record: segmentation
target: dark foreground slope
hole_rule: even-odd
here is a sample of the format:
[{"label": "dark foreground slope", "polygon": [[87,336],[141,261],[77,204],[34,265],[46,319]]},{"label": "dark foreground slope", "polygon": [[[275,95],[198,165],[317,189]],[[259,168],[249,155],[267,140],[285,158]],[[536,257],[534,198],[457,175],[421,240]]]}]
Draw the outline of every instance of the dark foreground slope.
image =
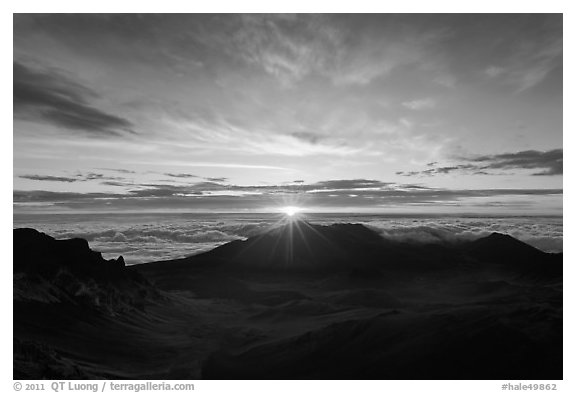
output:
[{"label": "dark foreground slope", "polygon": [[[67,379],[91,376],[123,378],[291,379],[562,379],[562,254],[547,254],[502,233],[457,244],[413,244],[389,241],[362,225],[345,224],[319,226],[300,221],[293,221],[243,241],[234,241],[203,254],[184,259],[125,267],[118,261],[104,261],[83,245],[84,252],[56,261],[57,271],[65,270],[89,287],[112,295],[112,305],[102,308],[102,300],[87,302],[68,288],[62,296],[62,283],[37,266],[42,254],[17,254],[15,233],[15,325],[15,377],[50,377],[38,370],[66,370]],[[20,233],[29,237],[40,236],[33,232]],[[60,294],[55,299],[45,297],[54,293]]]},{"label": "dark foreground slope", "polygon": [[[190,349],[190,340],[182,340],[179,329],[195,320],[186,307],[177,307],[177,300],[159,290],[135,270],[126,268],[122,257],[115,260],[104,260],[100,253],[92,251],[84,239],[56,240],[49,236],[31,229],[15,229],[13,261],[14,268],[13,291],[14,312],[13,316],[14,332],[14,379],[172,378],[197,378],[191,368],[178,369],[179,358],[172,355],[176,352],[190,350],[182,356],[188,361],[195,358],[195,351]],[[196,339],[196,348],[203,344]]]}]

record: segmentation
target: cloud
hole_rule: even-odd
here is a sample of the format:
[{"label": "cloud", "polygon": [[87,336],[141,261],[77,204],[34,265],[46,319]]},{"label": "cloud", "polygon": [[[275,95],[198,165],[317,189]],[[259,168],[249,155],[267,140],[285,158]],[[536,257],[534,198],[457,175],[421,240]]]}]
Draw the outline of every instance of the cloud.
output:
[{"label": "cloud", "polygon": [[555,149],[548,151],[541,151],[531,150],[514,153],[510,153],[482,156],[471,159],[468,161],[487,164],[480,169],[537,169],[543,171],[533,175],[559,175],[563,174],[563,149]]},{"label": "cloud", "polygon": [[488,66],[490,67],[486,68],[484,72],[488,77],[493,78],[497,77],[504,73],[506,71],[504,68],[495,66]]},{"label": "cloud", "polygon": [[121,181],[104,181],[99,184],[105,185],[117,187],[122,187],[133,186],[134,184],[133,182]]},{"label": "cloud", "polygon": [[415,218],[411,220],[399,219],[375,220],[366,224],[379,232],[385,237],[393,240],[414,243],[457,243],[487,236],[493,232],[506,233],[548,252],[561,252],[563,237],[561,224],[555,219],[526,220],[522,219],[494,218],[489,220],[472,218],[447,219],[435,217],[433,218]]},{"label": "cloud", "polygon": [[321,181],[307,185],[299,186],[302,189],[309,191],[341,190],[355,190],[369,188],[385,188],[395,183],[383,182],[378,180],[364,179],[346,179],[344,180],[331,180]]},{"label": "cloud", "polygon": [[86,181],[91,180],[99,180],[106,179],[110,180],[115,179],[121,179],[118,177],[112,177],[99,173],[95,173],[91,172],[84,175],[82,174],[78,174],[77,177],[82,178],[82,180]]},{"label": "cloud", "polygon": [[95,168],[98,169],[103,170],[110,171],[127,174],[133,174],[137,173],[136,171],[124,169],[112,168]]},{"label": "cloud", "polygon": [[544,47],[536,48],[532,51],[527,51],[521,55],[515,68],[510,71],[510,79],[516,83],[519,87],[518,92],[526,90],[535,86],[541,82],[555,69],[562,66],[563,48],[561,36],[559,39],[549,42]]},{"label": "cloud", "polygon": [[441,86],[448,88],[453,88],[456,86],[457,82],[456,78],[453,75],[445,74],[444,75],[438,76],[433,79],[433,82]]},{"label": "cloud", "polygon": [[23,175],[18,176],[19,178],[38,181],[66,182],[72,183],[73,182],[82,182],[94,180],[124,180],[124,178],[120,177],[107,176],[103,174],[90,172],[91,173],[83,174],[79,173],[74,176],[64,176],[42,175],[37,175],[33,174]]},{"label": "cloud", "polygon": [[291,135],[275,135],[266,133],[262,133],[258,135],[254,135],[252,139],[245,139],[245,146],[246,150],[261,154],[263,152],[287,156],[306,156],[323,155],[346,156],[354,155],[361,152],[364,149],[350,146],[344,141],[338,141],[334,143],[320,143],[320,137],[309,135],[308,138],[303,138],[302,135],[297,136]]},{"label": "cloud", "polygon": [[14,62],[13,69],[13,94],[14,116],[18,119],[53,125],[60,128],[101,136],[115,136],[134,132],[132,123],[128,120],[118,116],[104,112],[90,103],[98,97],[95,92],[63,75],[50,70],[41,71],[32,69],[18,62]]},{"label": "cloud", "polygon": [[421,171],[407,171],[409,172],[400,171],[396,172],[397,175],[406,176],[428,176],[442,174],[446,174],[454,172],[459,172],[469,174],[484,174],[488,175],[489,173],[479,170],[478,166],[467,164],[461,164],[461,165],[438,167],[433,168]]},{"label": "cloud", "polygon": [[163,174],[170,177],[179,178],[198,178],[199,176],[191,174],[185,173],[165,173]]},{"label": "cloud", "polygon": [[232,21],[234,31],[232,43],[224,46],[232,56],[239,57],[249,64],[259,67],[286,86],[290,85],[302,79],[312,73],[324,70],[329,64],[330,59],[337,51],[340,44],[340,31],[329,23],[328,18],[320,15],[257,15],[252,14],[239,16],[238,24]]},{"label": "cloud", "polygon": [[[165,175],[172,178],[183,179],[192,179],[194,178],[207,180],[209,182],[216,182],[218,183],[225,182],[229,179],[226,177],[202,177],[197,175],[186,173],[164,173],[164,176]],[[169,180],[160,180],[163,181],[171,181]]]},{"label": "cloud", "polygon": [[290,134],[292,136],[298,139],[300,139],[306,141],[310,143],[315,144],[320,141],[323,137],[323,136],[316,133],[304,131],[300,132],[294,132]]},{"label": "cloud", "polygon": [[[299,157],[321,155],[348,156],[357,154],[365,150],[365,146],[358,147],[352,146],[344,139],[324,137],[314,132],[296,132],[284,134],[270,126],[237,124],[233,124],[222,117],[208,121],[184,118],[176,118],[169,120],[168,124],[172,127],[177,128],[184,135],[203,147],[259,155],[263,154]],[[279,167],[262,165],[256,167],[270,169]],[[189,166],[202,166],[198,164],[193,165]]]},{"label": "cloud", "polygon": [[[462,174],[483,175],[500,175],[507,174],[509,170],[536,170],[538,171],[530,174],[534,176],[551,176],[563,174],[563,149],[556,149],[548,151],[542,151],[530,150],[513,153],[508,153],[470,157],[463,157],[460,159],[468,163],[449,166],[437,167],[421,171],[396,172],[397,175],[406,176],[426,176],[447,174],[453,172]],[[426,166],[433,166],[431,163]]]},{"label": "cloud", "polygon": [[484,69],[485,76],[516,87],[518,93],[532,88],[540,84],[551,74],[556,71],[561,75],[563,52],[563,22],[561,14],[549,14],[547,15],[527,15],[517,16],[511,21],[509,34],[517,35],[515,40],[502,41],[494,46],[499,49],[498,65],[490,65]]},{"label": "cloud", "polygon": [[[25,39],[45,45],[48,40],[37,37],[49,37],[75,54],[98,60],[104,58],[116,64],[127,62],[161,68],[163,73],[185,74],[208,71],[219,76],[232,66],[241,72],[259,71],[275,79],[285,86],[293,86],[309,77],[321,76],[336,86],[356,85],[366,86],[379,79],[389,77],[392,72],[412,66],[419,72],[424,72],[432,83],[451,88],[456,87],[456,81],[467,83],[471,70],[494,76],[523,90],[538,84],[562,63],[562,14],[454,15],[346,14],[342,15],[250,14],[209,15],[205,14],[140,15],[132,14],[72,14],[28,15],[20,14],[14,16],[15,48],[20,49]],[[463,47],[473,47],[474,51],[461,51]]]},{"label": "cloud", "polygon": [[22,203],[31,202],[41,202],[45,203],[56,202],[62,202],[82,200],[94,200],[110,198],[121,198],[124,194],[100,193],[63,192],[37,190],[27,191],[15,190],[13,193],[13,198],[14,202]]},{"label": "cloud", "polygon": [[20,15],[15,16],[15,39],[37,40],[38,32],[67,47],[73,53],[95,59],[107,58],[115,63],[130,62],[160,67],[165,72],[181,74],[207,70],[219,74],[232,65],[237,69],[262,72],[279,82],[282,86],[289,87],[310,77],[318,75],[338,86],[351,85],[366,85],[403,65],[418,64],[427,55],[434,54],[433,44],[446,38],[446,23],[426,24],[419,28],[420,21],[411,22],[402,16],[382,14],[373,16],[361,15],[293,14],[239,14],[217,15],[198,14],[148,15],[109,14],[87,15]]},{"label": "cloud", "polygon": [[[92,217],[63,224],[61,219],[45,220],[36,228],[58,239],[83,238],[88,240],[92,248],[102,252],[106,258],[115,258],[122,254],[128,264],[179,258],[210,249],[229,241],[249,237],[268,229],[277,219],[272,216],[267,217],[260,215],[254,217],[227,215],[220,215],[211,219],[193,219],[175,220],[168,218],[157,220],[154,227],[138,220],[117,220],[112,226],[95,223]],[[548,252],[561,252],[563,247],[562,218],[540,218],[536,220],[529,218],[476,218],[412,217],[408,218],[390,217],[383,218],[374,215],[350,217],[345,218],[368,226],[378,232],[384,237],[394,240],[415,243],[454,243],[486,236],[493,232],[506,233]],[[314,222],[323,226],[342,221],[342,216],[324,216],[314,216]],[[17,217],[14,226],[22,227],[30,225],[26,218]]]},{"label": "cloud", "polygon": [[97,211],[139,209],[186,210],[198,210],[227,211],[241,209],[265,210],[296,201],[303,206],[309,206],[319,208],[352,208],[371,209],[401,207],[455,207],[463,204],[478,207],[506,208],[517,206],[528,207],[544,198],[562,196],[562,189],[448,189],[428,187],[420,185],[392,183],[368,179],[340,179],[321,181],[307,184],[303,183],[278,185],[249,185],[245,186],[207,181],[183,185],[145,184],[126,189],[121,193],[94,193],[35,191],[24,191],[16,190],[13,195],[15,207],[22,208],[40,206],[45,210],[48,205],[55,209],[92,210]]},{"label": "cloud", "polygon": [[[157,221],[154,226],[143,225],[125,220],[117,222],[114,226],[104,227],[100,225],[86,225],[82,222],[78,222],[67,225],[61,225],[45,222],[38,229],[58,239],[81,238],[88,240],[92,248],[102,252],[106,258],[116,258],[122,254],[128,264],[179,258],[211,249],[219,245],[233,240],[246,238],[267,229],[271,222],[261,220],[252,222],[244,220],[217,219],[212,221],[194,220]],[[27,224],[17,223],[22,226]]]},{"label": "cloud", "polygon": [[436,101],[430,98],[424,98],[426,99],[421,99],[410,101],[403,102],[402,105],[407,108],[413,110],[421,110],[434,108],[436,105]]},{"label": "cloud", "polygon": [[245,14],[218,19],[223,28],[216,32],[206,27],[204,34],[197,34],[198,43],[221,47],[229,56],[264,72],[275,79],[284,87],[292,87],[310,77],[320,76],[337,87],[350,86],[365,86],[378,79],[386,77],[397,68],[407,65],[425,63],[428,56],[434,57],[433,47],[449,35],[446,25],[417,28],[415,24],[399,32],[399,16],[382,14],[368,21],[349,16],[327,15],[285,15],[280,14],[268,15]]},{"label": "cloud", "polygon": [[15,201],[21,202],[32,201],[60,201],[83,199],[107,200],[116,199],[128,200],[132,199],[174,197],[186,199],[186,196],[201,196],[208,199],[224,195],[231,197],[256,196],[266,200],[268,196],[296,193],[322,199],[328,196],[348,197],[352,193],[360,197],[388,199],[402,201],[426,201],[446,198],[451,200],[455,198],[510,195],[552,195],[561,194],[563,190],[555,189],[491,189],[469,190],[453,190],[428,187],[419,185],[403,184],[366,179],[344,179],[340,180],[328,180],[305,184],[301,183],[280,185],[243,185],[225,184],[212,181],[207,181],[183,185],[169,184],[157,184],[151,183],[138,185],[121,194],[115,193],[80,193],[41,191],[14,191]]},{"label": "cloud", "polygon": [[20,178],[31,180],[40,181],[66,182],[72,183],[73,182],[81,181],[82,180],[77,178],[71,177],[52,176],[46,175],[48,176],[40,175],[21,175]]},{"label": "cloud", "polygon": [[224,177],[206,177],[205,179],[211,182],[227,182],[228,180],[228,178]]},{"label": "cloud", "polygon": [[[288,168],[270,165],[249,164],[238,162],[196,162],[185,160],[180,161],[163,161],[167,165],[194,167],[224,168],[239,169],[248,169],[252,170],[256,169],[269,170],[292,171]],[[155,162],[152,161],[143,161],[137,163],[147,165]]]}]

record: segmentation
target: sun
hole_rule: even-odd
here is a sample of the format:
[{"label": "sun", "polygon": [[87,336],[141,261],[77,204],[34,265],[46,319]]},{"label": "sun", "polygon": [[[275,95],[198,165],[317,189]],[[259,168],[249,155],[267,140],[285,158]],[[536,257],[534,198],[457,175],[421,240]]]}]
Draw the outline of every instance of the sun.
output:
[{"label": "sun", "polygon": [[292,217],[299,213],[302,209],[298,207],[294,206],[285,206],[280,209],[283,213],[290,217]]}]

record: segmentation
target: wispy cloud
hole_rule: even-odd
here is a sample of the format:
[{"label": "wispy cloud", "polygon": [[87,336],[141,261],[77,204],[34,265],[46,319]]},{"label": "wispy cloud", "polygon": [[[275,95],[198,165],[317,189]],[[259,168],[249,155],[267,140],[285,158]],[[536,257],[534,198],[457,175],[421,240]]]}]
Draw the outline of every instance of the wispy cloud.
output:
[{"label": "wispy cloud", "polygon": [[497,77],[504,73],[506,71],[504,68],[496,66],[488,66],[490,67],[486,68],[484,72],[488,77],[493,78]]},{"label": "wispy cloud", "polygon": [[[337,86],[366,85],[376,79],[387,76],[395,69],[404,65],[417,64],[426,58],[430,47],[446,38],[449,33],[446,27],[423,29],[425,30],[407,29],[400,34],[392,28],[388,31],[386,23],[380,23],[380,31],[367,28],[354,22],[344,21],[333,15],[240,15],[236,21],[228,20],[226,35],[217,34],[203,37],[206,42],[217,42],[221,47],[226,48],[229,55],[240,58],[249,64],[259,68],[278,80],[281,84],[288,87],[310,76],[322,76]],[[394,17],[390,17],[390,24],[394,25]]]},{"label": "wispy cloud", "polygon": [[317,133],[305,131],[285,134],[275,130],[264,128],[260,124],[252,127],[246,127],[232,123],[222,118],[205,121],[197,121],[189,119],[174,119],[167,121],[170,126],[180,130],[181,135],[185,138],[191,139],[194,143],[212,148],[258,155],[269,155],[292,156],[296,157],[322,155],[348,156],[360,153],[365,148],[352,146],[344,139],[324,137]]},{"label": "wispy cloud", "polygon": [[561,37],[560,39],[547,42],[545,46],[536,49],[528,48],[519,57],[518,61],[509,72],[510,76],[519,86],[519,91],[523,91],[535,86],[544,80],[550,73],[554,69],[562,65],[562,61],[563,45]]},{"label": "wispy cloud", "polygon": [[[209,168],[218,168],[241,169],[262,170],[285,171],[292,171],[292,169],[284,167],[272,165],[241,163],[243,162],[229,162],[189,161],[183,160],[179,161],[174,160],[170,161],[164,161],[163,164],[171,166],[191,167],[192,168],[196,167],[200,168],[204,167]],[[134,163],[145,165],[154,164],[156,163],[152,161],[135,161]]]},{"label": "wispy cloud", "polygon": [[553,70],[562,66],[563,49],[562,28],[562,19],[556,15],[549,15],[550,18],[555,18],[554,23],[544,23],[540,25],[538,33],[531,31],[529,36],[521,38],[499,59],[500,63],[489,65],[484,71],[485,75],[490,78],[503,81],[508,84],[516,86],[518,92],[522,92],[539,84],[550,75]]},{"label": "wispy cloud", "polygon": [[[262,71],[286,87],[302,81],[311,76],[322,76],[337,86],[364,85],[385,76],[398,67],[419,63],[434,52],[434,45],[451,35],[446,23],[415,28],[417,24],[406,23],[402,16],[390,14],[366,15],[292,14],[167,15],[59,15],[19,15],[14,26],[18,38],[28,33],[28,29],[38,29],[70,48],[74,52],[85,56],[113,58],[114,62],[137,62],[150,64],[180,74],[212,67],[216,73],[227,67],[222,63],[227,62]],[[95,45],[87,48],[85,42],[105,41],[107,45]]]},{"label": "wispy cloud", "polygon": [[110,186],[117,187],[124,187],[134,186],[134,182],[125,180],[127,181],[103,181],[99,184]]},{"label": "wispy cloud", "polygon": [[206,180],[210,182],[225,182],[229,179],[225,177],[204,177],[188,173],[164,173],[164,176],[165,175],[172,178],[183,179],[202,179]]},{"label": "wispy cloud", "polygon": [[59,73],[49,70],[38,71],[18,62],[14,62],[13,73],[13,92],[14,114],[15,118],[43,123],[70,130],[101,136],[116,136],[126,133],[133,133],[133,125],[129,120],[103,111],[95,107],[92,103],[98,96],[94,91],[82,85]]},{"label": "wispy cloud", "polygon": [[432,81],[436,84],[447,88],[455,88],[457,83],[457,78],[453,75],[446,73],[443,74],[435,77],[434,77]]},{"label": "wispy cloud", "polygon": [[298,188],[313,192],[331,190],[346,190],[375,189],[386,189],[396,183],[387,182],[383,182],[379,180],[367,179],[344,179],[340,180],[327,180],[301,186]]},{"label": "wispy cloud", "polygon": [[402,103],[403,106],[409,109],[414,110],[421,110],[434,108],[436,105],[436,101],[431,98],[425,98],[423,99],[419,99],[410,101],[406,101]]},{"label": "wispy cloud", "polygon": [[109,171],[121,173],[128,174],[133,174],[138,173],[135,171],[126,169],[114,168],[95,168],[97,169]]},{"label": "wispy cloud", "polygon": [[285,85],[289,85],[314,72],[322,71],[328,66],[332,56],[337,53],[340,45],[341,33],[337,27],[331,25],[326,17],[319,15],[242,15],[233,36],[232,46],[226,46],[234,56],[238,56],[247,62],[261,68]]}]

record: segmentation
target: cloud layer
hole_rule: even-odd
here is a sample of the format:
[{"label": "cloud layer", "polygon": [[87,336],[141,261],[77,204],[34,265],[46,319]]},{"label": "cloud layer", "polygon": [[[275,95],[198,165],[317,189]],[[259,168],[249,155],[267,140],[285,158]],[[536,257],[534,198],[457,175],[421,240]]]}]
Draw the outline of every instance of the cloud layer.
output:
[{"label": "cloud layer", "polygon": [[238,185],[216,181],[202,181],[187,183],[143,183],[132,186],[127,182],[117,183],[128,188],[126,192],[66,192],[35,190],[27,191],[15,190],[13,196],[15,208],[24,209],[39,206],[45,208],[85,211],[91,210],[104,211],[149,209],[164,210],[204,210],[229,211],[234,210],[267,211],[284,205],[297,204],[307,208],[323,210],[330,209],[341,210],[351,206],[361,209],[409,208],[414,207],[426,208],[467,206],[471,208],[513,208],[523,205],[527,208],[545,198],[562,196],[562,189],[444,189],[415,184],[402,184],[369,179],[343,179],[306,183],[298,182],[275,185]]},{"label": "cloud layer", "polygon": [[[162,215],[97,215],[76,215],[72,220],[56,216],[45,216],[41,218],[15,217],[14,227],[32,226],[59,239],[78,237],[88,239],[92,248],[104,252],[105,258],[115,258],[122,254],[129,264],[179,258],[205,251],[232,240],[247,238],[277,223],[278,217],[274,215]],[[407,218],[394,217],[330,215],[311,215],[307,218],[315,223],[328,224],[339,222],[359,222],[375,229],[387,238],[398,241],[422,243],[451,243],[479,238],[494,232],[508,233],[545,251],[562,252],[562,218],[463,218],[421,217],[415,216]]]}]

